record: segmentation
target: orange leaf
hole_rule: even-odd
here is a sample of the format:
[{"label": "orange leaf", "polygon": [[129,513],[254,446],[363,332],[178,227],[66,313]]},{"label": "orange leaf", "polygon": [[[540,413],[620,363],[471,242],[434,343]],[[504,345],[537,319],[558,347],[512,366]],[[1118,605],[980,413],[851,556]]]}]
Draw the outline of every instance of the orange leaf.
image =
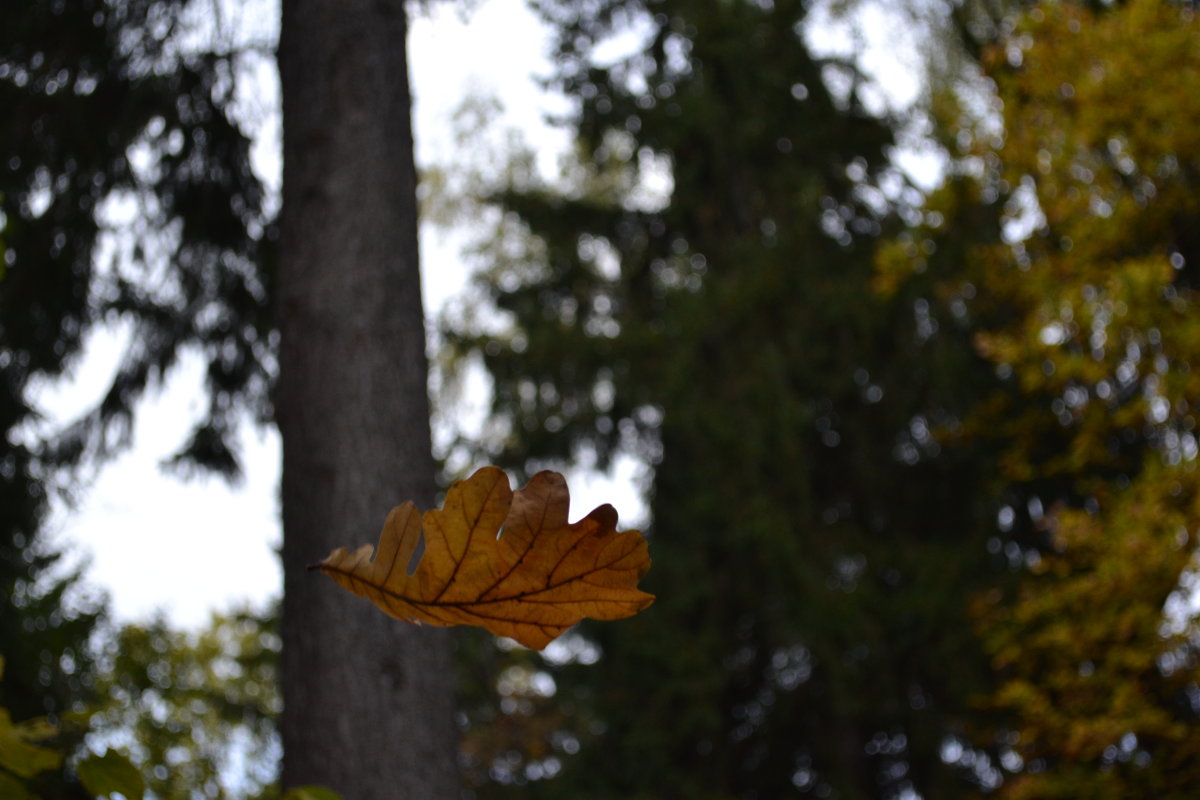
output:
[{"label": "orange leaf", "polygon": [[[422,520],[414,503],[406,502],[390,511],[376,549],[367,544],[352,552],[340,547],[316,566],[346,589],[370,600],[394,618],[434,625],[476,625],[539,650],[584,617],[609,620],[632,616],[652,604],[654,597],[635,588],[650,565],[647,543],[639,531],[616,532],[617,513],[611,505],[601,505],[577,523],[568,524],[569,493],[563,475],[547,471],[536,474],[524,489],[512,492],[506,474],[497,467],[485,467],[449,489],[443,509],[426,511]],[[424,529],[424,551],[411,575],[408,570]]]}]

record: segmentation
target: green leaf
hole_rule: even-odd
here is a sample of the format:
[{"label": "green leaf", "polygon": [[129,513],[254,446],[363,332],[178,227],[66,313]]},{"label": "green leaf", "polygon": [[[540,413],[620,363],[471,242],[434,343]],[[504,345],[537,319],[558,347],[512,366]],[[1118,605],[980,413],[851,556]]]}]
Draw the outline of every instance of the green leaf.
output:
[{"label": "green leaf", "polygon": [[92,755],[80,762],[76,769],[78,776],[87,791],[99,798],[107,798],[118,792],[129,800],[140,800],[144,795],[145,790],[143,777],[137,767],[124,755],[114,750],[108,750],[101,756]]},{"label": "green leaf", "polygon": [[54,729],[42,719],[13,724],[8,709],[0,708],[0,766],[21,777],[31,777],[41,772],[57,768],[62,763],[62,753],[30,743],[53,735]]},{"label": "green leaf", "polygon": [[317,786],[303,786],[291,788],[283,797],[282,800],[342,800],[342,798],[335,792],[325,787]]},{"label": "green leaf", "polygon": [[4,772],[0,772],[0,796],[8,800],[38,800],[37,796],[32,793],[23,783],[14,777]]}]

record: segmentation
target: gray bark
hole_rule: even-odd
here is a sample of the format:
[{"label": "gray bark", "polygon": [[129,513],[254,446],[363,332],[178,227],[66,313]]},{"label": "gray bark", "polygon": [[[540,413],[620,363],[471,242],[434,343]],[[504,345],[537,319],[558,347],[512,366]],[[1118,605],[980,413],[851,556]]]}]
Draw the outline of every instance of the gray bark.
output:
[{"label": "gray bark", "polygon": [[431,458],[424,325],[418,276],[415,177],[405,42],[406,22],[402,0],[284,0],[279,59],[283,100],[284,174],[279,288],[281,344],[277,413],[283,440],[283,785],[319,784],[336,790],[347,800],[443,799],[457,796],[450,648],[447,631],[399,623],[307,568],[338,546],[374,542],[390,507],[410,498],[426,509],[434,499],[434,466]]}]

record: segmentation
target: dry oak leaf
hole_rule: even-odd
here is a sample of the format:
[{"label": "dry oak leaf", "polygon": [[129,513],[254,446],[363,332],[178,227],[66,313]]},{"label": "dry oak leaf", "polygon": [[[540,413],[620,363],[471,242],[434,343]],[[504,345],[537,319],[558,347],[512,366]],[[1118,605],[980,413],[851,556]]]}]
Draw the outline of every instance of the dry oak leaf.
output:
[{"label": "dry oak leaf", "polygon": [[[422,518],[413,502],[406,502],[390,511],[376,548],[366,544],[352,552],[341,547],[315,566],[354,594],[368,598],[389,615],[407,621],[441,626],[476,625],[539,650],[584,617],[607,620],[629,617],[649,606],[655,597],[637,589],[637,582],[650,566],[647,544],[639,530],[616,532],[617,513],[611,505],[601,505],[575,524],[568,523],[569,492],[562,474],[540,471],[525,488],[512,492],[506,473],[495,467],[485,467],[449,488],[443,509],[426,511]],[[413,572],[408,569],[423,535],[425,548]]]}]

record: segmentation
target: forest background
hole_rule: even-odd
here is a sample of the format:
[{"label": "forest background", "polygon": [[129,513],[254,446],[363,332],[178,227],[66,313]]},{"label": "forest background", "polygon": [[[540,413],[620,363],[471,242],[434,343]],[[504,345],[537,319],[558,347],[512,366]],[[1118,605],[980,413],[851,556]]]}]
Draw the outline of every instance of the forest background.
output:
[{"label": "forest background", "polygon": [[[470,221],[477,274],[460,312],[438,320],[436,403],[452,410],[456,376],[486,376],[492,399],[484,426],[442,443],[446,481],[487,460],[523,476],[544,465],[609,467],[620,456],[642,465],[655,607],[631,621],[578,628],[542,655],[470,631],[456,632],[458,764],[463,791],[479,797],[1077,797],[1186,797],[1197,776],[1194,556],[1197,521],[1195,263],[1197,22],[1190,2],[915,3],[899,14],[924,54],[921,96],[908,108],[891,107],[854,52],[834,56],[813,45],[809,3],[545,2],[535,3],[552,33],[553,86],[568,99],[562,122],[575,148],[550,178],[518,139],[481,154],[487,102],[467,106],[461,160],[424,173],[427,216]],[[27,3],[4,13],[0,75],[4,106],[0,372],[4,375],[2,693],[6,737],[76,755],[33,775],[0,760],[6,790],[79,797],[84,752],[122,751],[156,797],[236,797],[275,793],[279,649],[273,613],[233,612],[200,632],[175,631],[164,621],[113,627],[39,535],[48,497],[126,446],[136,400],[190,348],[204,354],[210,405],[175,465],[235,475],[238,418],[272,419],[277,335],[272,303],[279,231],[237,116],[238,63],[275,45],[196,41],[189,3]],[[100,406],[63,431],[37,425],[32,393],[70,368],[87,329],[118,319],[138,332]],[[928,191],[896,166],[901,145],[938,153],[942,181]],[[113,197],[137,205],[133,218],[112,220]],[[853,20],[869,3],[834,8]]]}]

